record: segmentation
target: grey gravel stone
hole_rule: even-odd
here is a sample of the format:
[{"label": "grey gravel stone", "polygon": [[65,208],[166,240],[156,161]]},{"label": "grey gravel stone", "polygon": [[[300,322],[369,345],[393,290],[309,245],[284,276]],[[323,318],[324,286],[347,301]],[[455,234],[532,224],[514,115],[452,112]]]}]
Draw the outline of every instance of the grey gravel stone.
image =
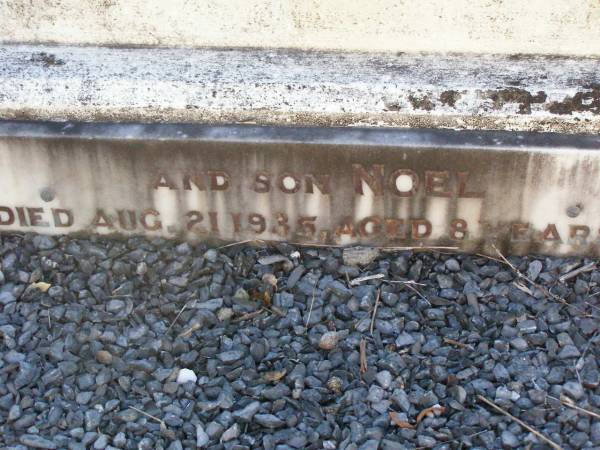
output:
[{"label": "grey gravel stone", "polygon": [[562,391],[571,398],[577,400],[581,399],[585,392],[582,385],[578,382],[573,381],[569,381],[562,385]]},{"label": "grey gravel stone", "polygon": [[535,281],[536,281],[543,268],[543,267],[542,263],[538,260],[534,260],[529,263],[529,265],[527,271],[527,275],[530,280]]},{"label": "grey gravel stone", "polygon": [[574,358],[579,357],[581,354],[577,348],[573,345],[565,345],[560,351],[557,356],[561,359]]},{"label": "grey gravel stone", "polygon": [[30,434],[24,434],[20,437],[19,441],[23,444],[29,447],[35,448],[46,449],[55,449],[58,447],[53,442],[38,435]]},{"label": "grey gravel stone", "polygon": [[250,403],[243,408],[234,412],[233,413],[233,417],[247,423],[251,422],[255,414],[259,411],[260,407],[260,402],[255,401]]},{"label": "grey gravel stone", "polygon": [[508,431],[503,431],[501,434],[502,445],[506,447],[513,448],[517,448],[520,444],[520,443],[518,439],[512,432]]},{"label": "grey gravel stone", "polygon": [[245,355],[243,351],[236,350],[233,350],[229,351],[223,352],[217,355],[218,358],[224,363],[232,363],[237,361],[243,358]]},{"label": "grey gravel stone", "polygon": [[54,248],[57,246],[57,242],[53,237],[41,235],[36,235],[33,239],[33,244],[37,249],[42,250],[49,250]]},{"label": "grey gravel stone", "polygon": [[396,346],[401,347],[403,347],[411,345],[415,343],[415,340],[413,336],[407,333],[403,332],[397,337],[395,342]]},{"label": "grey gravel stone", "polygon": [[[53,248],[37,248],[32,235],[1,235],[0,305],[0,414],[5,448],[33,448],[24,441],[61,448],[148,449],[222,448],[228,450],[259,448],[282,450],[308,448],[380,449],[423,448],[515,448],[539,445],[526,430],[476,399],[482,394],[567,448],[600,446],[600,429],[595,421],[571,408],[561,407],[553,398],[566,397],[591,410],[599,409],[600,365],[598,326],[600,271],[584,272],[560,284],[556,277],[589,262],[573,258],[509,258],[514,267],[572,305],[567,307],[524,281],[532,295],[514,287],[518,277],[509,267],[484,257],[422,252],[385,252],[361,266],[344,266],[342,250],[323,247],[298,249],[287,243],[264,248],[241,245],[212,250],[204,244],[180,244],[161,239],[128,238],[120,240],[53,237]],[[414,424],[419,412],[440,403],[446,411],[423,418],[415,429],[399,428],[390,423],[390,410],[401,420]],[[177,377],[183,367],[196,373],[197,383],[177,384]],[[35,280],[49,281],[53,287],[46,294],[27,288]],[[290,256],[264,266],[260,259],[273,254]],[[416,280],[415,292],[402,283],[388,283],[381,280]],[[371,275],[385,276],[353,285],[348,280]],[[335,345],[318,346],[324,335],[335,335]],[[378,290],[381,298],[375,315],[374,308]]]},{"label": "grey gravel stone", "polygon": [[277,428],[282,427],[285,423],[280,419],[276,416],[272,414],[257,414],[253,417],[255,421],[262,426],[268,428]]},{"label": "grey gravel stone", "polygon": [[210,440],[209,436],[208,435],[201,424],[197,424],[196,427],[196,447],[199,448],[204,448],[209,444]]},{"label": "grey gravel stone", "polygon": [[221,441],[223,442],[227,442],[237,438],[240,435],[241,431],[239,426],[236,422],[224,432],[221,437]]}]

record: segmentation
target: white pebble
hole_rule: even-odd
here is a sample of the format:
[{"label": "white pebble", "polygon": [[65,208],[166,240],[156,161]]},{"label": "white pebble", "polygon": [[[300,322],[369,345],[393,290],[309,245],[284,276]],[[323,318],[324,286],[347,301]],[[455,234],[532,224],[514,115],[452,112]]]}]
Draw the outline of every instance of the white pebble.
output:
[{"label": "white pebble", "polygon": [[177,378],[177,383],[182,384],[186,383],[192,381],[190,382],[196,383],[197,379],[197,378],[196,374],[192,370],[185,368],[179,370],[179,372]]},{"label": "white pebble", "polygon": [[331,331],[323,334],[320,339],[319,346],[321,349],[330,350],[336,347],[338,341],[338,337],[336,332],[335,331]]}]

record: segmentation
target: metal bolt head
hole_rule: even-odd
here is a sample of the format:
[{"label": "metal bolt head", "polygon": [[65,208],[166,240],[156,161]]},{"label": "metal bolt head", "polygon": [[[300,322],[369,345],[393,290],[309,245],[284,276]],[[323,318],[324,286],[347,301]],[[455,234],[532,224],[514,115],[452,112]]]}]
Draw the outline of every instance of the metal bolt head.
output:
[{"label": "metal bolt head", "polygon": [[53,201],[56,195],[55,191],[51,188],[49,187],[45,187],[40,190],[40,196],[43,201],[48,202]]},{"label": "metal bolt head", "polygon": [[579,204],[575,204],[568,207],[566,213],[568,217],[573,218],[578,217],[581,212],[583,207]]}]

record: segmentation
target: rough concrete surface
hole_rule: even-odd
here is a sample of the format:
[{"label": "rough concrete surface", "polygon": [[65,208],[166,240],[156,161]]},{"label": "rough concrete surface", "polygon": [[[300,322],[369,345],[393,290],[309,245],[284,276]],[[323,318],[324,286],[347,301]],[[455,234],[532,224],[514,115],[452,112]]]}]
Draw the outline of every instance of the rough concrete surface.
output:
[{"label": "rough concrete surface", "polygon": [[101,45],[131,45],[201,47],[205,46],[226,47],[230,46],[381,51],[406,51],[564,54],[569,55],[600,55],[600,3],[596,0],[379,0],[375,1],[319,0],[206,0],[200,1],[178,0],[36,0],[30,1],[0,0],[0,42],[23,42]]},{"label": "rough concrete surface", "polygon": [[162,49],[5,45],[0,48],[0,118],[94,121],[111,121],[237,123],[351,126],[435,127],[461,129],[494,129],[597,133],[600,129],[600,61],[594,58],[534,57],[492,55],[477,56],[461,54],[405,54],[313,52],[286,50],[184,49]]}]

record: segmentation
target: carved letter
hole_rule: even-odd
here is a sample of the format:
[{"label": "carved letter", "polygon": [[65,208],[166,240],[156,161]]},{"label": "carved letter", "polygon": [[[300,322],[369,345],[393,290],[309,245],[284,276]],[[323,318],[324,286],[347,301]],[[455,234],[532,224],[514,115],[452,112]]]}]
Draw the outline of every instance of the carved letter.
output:
[{"label": "carved letter", "polygon": [[527,239],[527,234],[529,230],[529,224],[519,223],[514,223],[511,228],[512,231],[511,236],[511,240],[518,241],[522,241]]},{"label": "carved letter", "polygon": [[570,231],[569,236],[576,244],[581,245],[585,245],[587,242],[587,238],[590,233],[590,227],[583,225],[570,225]]},{"label": "carved letter", "polygon": [[314,193],[314,185],[318,188],[323,195],[327,195],[330,194],[330,175],[316,175],[308,174],[305,176],[306,188],[306,193]]},{"label": "carved letter", "polygon": [[258,193],[265,193],[270,191],[270,177],[268,172],[261,171],[256,173],[254,181],[254,185],[253,190]]},{"label": "carved letter", "polygon": [[222,171],[207,171],[210,178],[210,186],[212,191],[223,191],[228,189],[230,182],[230,176],[226,172]]},{"label": "carved letter", "polygon": [[136,215],[135,211],[131,210],[119,210],[117,211],[119,226],[124,230],[134,230],[136,227]]},{"label": "carved letter", "polygon": [[[287,194],[292,194],[297,192],[300,190],[301,184],[300,180],[294,173],[287,172],[280,175],[277,179],[277,187],[283,192]],[[292,180],[293,186],[290,187],[286,186],[286,180]]]},{"label": "carved letter", "polygon": [[97,209],[96,214],[92,222],[92,226],[97,227],[106,227],[111,229],[114,228],[113,222],[109,215],[106,214],[103,209]]},{"label": "carved letter", "polygon": [[191,190],[194,185],[198,190],[203,191],[206,189],[204,178],[202,175],[195,174],[197,175],[184,175],[183,180],[183,186],[184,190]]},{"label": "carved letter", "polygon": [[49,227],[49,223],[42,220],[43,209],[38,207],[36,208],[32,208],[28,207],[27,210],[29,221],[31,226]]},{"label": "carved letter", "polygon": [[[158,230],[162,228],[162,222],[158,219],[159,215],[159,212],[153,209],[148,209],[143,211],[140,215],[140,223],[144,229],[150,231],[154,231]],[[151,224],[148,223],[148,216],[152,216],[155,217],[154,222]]]},{"label": "carved letter", "polygon": [[157,189],[162,187],[166,187],[170,189],[171,190],[176,190],[177,188],[175,184],[171,181],[167,175],[163,173],[159,173],[156,180],[152,185],[152,189]]},{"label": "carved letter", "polygon": [[[408,169],[397,169],[390,175],[389,180],[389,187],[394,194],[401,197],[411,197],[417,191],[419,183],[419,178],[417,174],[412,170]],[[411,185],[409,189],[403,189],[398,186],[398,179],[401,177],[410,177],[411,181]]]},{"label": "carved letter", "polygon": [[466,186],[469,176],[469,172],[457,172],[458,184],[458,198],[480,198],[484,196],[484,192],[468,192]]},{"label": "carved letter", "polygon": [[[74,220],[72,211],[68,209],[54,209],[53,207],[52,211],[53,219],[55,227],[69,227],[73,225]],[[63,221],[63,215],[67,217]]]},{"label": "carved letter", "polygon": [[[425,219],[411,219],[411,237],[414,239],[421,239],[429,237],[431,235],[432,227],[431,223]],[[422,231],[421,227],[424,227],[424,230]]]},{"label": "carved letter", "polygon": [[[15,217],[13,212],[11,208],[4,206],[0,206],[0,225],[12,225],[14,222]],[[6,218],[3,217],[3,214],[6,214]]]},{"label": "carved letter", "polygon": [[425,171],[425,183],[426,191],[427,195],[442,197],[451,197],[451,192],[444,190],[446,187],[446,183],[448,179],[449,175],[449,171]]},{"label": "carved letter", "polygon": [[542,232],[541,239],[545,241],[551,241],[562,242],[562,240],[558,232],[555,224],[548,224],[544,231]]},{"label": "carved letter", "polygon": [[353,181],[355,193],[364,195],[362,183],[364,180],[373,192],[375,196],[379,196],[383,195],[384,177],[384,166],[376,164],[372,166],[371,173],[359,164],[353,164]]}]

